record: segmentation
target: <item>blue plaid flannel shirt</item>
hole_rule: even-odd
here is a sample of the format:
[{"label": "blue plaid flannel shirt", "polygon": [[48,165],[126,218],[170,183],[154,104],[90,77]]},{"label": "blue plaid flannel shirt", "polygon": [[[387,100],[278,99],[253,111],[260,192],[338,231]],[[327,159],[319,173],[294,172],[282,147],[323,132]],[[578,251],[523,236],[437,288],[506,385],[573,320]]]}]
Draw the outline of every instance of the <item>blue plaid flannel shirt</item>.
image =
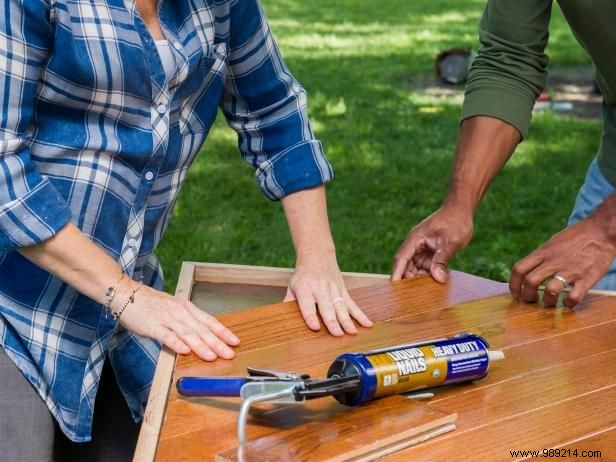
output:
[{"label": "blue plaid flannel shirt", "polygon": [[159,12],[160,24],[173,49],[177,66],[174,76],[166,77],[155,45],[136,9],[134,0],[7,0],[0,3],[0,137],[0,340],[3,347],[41,396],[67,436],[76,441],[89,441],[96,393],[105,357],[110,359],[122,391],[136,420],[143,414],[160,348],[156,342],[130,334],[104,315],[102,307],[22,257],[17,249],[47,240],[70,220],[135,278],[162,289],[162,273],[153,252],[164,231],[186,173],[204,141],[220,107],[238,135],[241,154],[256,170],[256,179],[266,196],[272,200],[331,180],[332,171],[312,131],[306,112],[306,94],[284,65],[257,0],[214,0],[160,1]]}]

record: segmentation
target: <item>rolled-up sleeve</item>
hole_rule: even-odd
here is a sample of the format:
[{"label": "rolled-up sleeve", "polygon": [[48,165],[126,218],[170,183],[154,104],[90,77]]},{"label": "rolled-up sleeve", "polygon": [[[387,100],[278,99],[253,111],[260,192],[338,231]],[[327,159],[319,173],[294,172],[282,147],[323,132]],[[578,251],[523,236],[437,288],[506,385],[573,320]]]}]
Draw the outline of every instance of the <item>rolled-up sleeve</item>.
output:
[{"label": "rolled-up sleeve", "polygon": [[240,150],[245,160],[255,167],[257,181],[267,197],[275,201],[296,191],[311,188],[330,181],[333,177],[332,169],[324,154],[321,143],[315,138],[307,112],[307,97],[305,91],[289,72],[280,54],[258,0],[238,0],[231,6],[231,22],[229,60],[229,67],[225,85],[225,93],[221,106],[230,125],[238,133]]},{"label": "rolled-up sleeve", "polygon": [[472,65],[466,88],[462,116],[462,120],[479,115],[495,117],[502,120],[515,127],[524,139],[527,135],[531,119],[534,102],[544,87],[547,73],[548,58],[544,51],[548,41],[548,28],[551,12],[552,0],[489,0],[483,14],[479,27],[479,38],[482,45]]},{"label": "rolled-up sleeve", "polygon": [[4,18],[0,25],[0,107],[2,111],[0,123],[0,250],[11,250],[43,242],[52,236],[70,220],[71,212],[65,201],[47,178],[42,176],[31,159],[29,143],[34,126],[33,115],[37,88],[43,64],[47,57],[49,45],[53,31],[49,18],[49,4],[41,0],[24,1],[12,0],[0,5],[0,17]]}]

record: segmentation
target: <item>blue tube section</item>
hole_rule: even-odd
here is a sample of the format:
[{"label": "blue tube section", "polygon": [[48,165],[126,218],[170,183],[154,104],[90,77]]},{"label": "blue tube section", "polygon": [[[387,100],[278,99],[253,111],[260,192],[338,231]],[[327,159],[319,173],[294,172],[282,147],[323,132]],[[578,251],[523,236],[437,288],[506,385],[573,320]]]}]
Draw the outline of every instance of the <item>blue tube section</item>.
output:
[{"label": "blue tube section", "polygon": [[201,397],[239,397],[241,388],[248,381],[243,377],[182,377],[177,381],[176,386],[179,393],[184,396]]}]

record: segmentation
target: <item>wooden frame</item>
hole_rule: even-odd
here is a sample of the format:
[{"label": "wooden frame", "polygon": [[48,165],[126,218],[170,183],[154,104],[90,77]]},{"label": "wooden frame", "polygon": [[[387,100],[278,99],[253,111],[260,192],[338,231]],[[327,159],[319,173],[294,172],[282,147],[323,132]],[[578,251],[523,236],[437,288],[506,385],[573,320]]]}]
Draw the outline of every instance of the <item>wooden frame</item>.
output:
[{"label": "wooden frame", "polygon": [[[197,283],[231,284],[257,286],[286,287],[293,273],[293,269],[256,266],[187,262],[183,262],[175,293],[176,296],[186,299],[191,299],[193,295],[193,289]],[[169,390],[172,383],[176,360],[176,354],[164,346],[159,358],[134,457],[134,461],[141,462],[154,460],[156,453],[160,433],[164,419]],[[343,273],[346,285],[349,289],[381,283],[389,278],[386,275],[357,273]]]}]

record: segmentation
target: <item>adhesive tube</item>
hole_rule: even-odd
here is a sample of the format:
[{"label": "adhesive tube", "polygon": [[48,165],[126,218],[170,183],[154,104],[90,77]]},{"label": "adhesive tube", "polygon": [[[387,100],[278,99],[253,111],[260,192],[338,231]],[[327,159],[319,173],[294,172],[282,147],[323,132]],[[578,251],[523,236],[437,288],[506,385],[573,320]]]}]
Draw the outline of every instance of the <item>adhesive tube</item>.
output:
[{"label": "adhesive tube", "polygon": [[451,338],[397,346],[363,353],[352,353],[339,356],[329,369],[327,377],[360,376],[361,384],[356,391],[346,392],[334,397],[344,405],[355,406],[380,397],[463,382],[474,381],[482,378],[487,374],[490,361],[504,359],[504,354],[500,351],[490,351],[488,342],[480,336],[470,333],[464,333]]}]

